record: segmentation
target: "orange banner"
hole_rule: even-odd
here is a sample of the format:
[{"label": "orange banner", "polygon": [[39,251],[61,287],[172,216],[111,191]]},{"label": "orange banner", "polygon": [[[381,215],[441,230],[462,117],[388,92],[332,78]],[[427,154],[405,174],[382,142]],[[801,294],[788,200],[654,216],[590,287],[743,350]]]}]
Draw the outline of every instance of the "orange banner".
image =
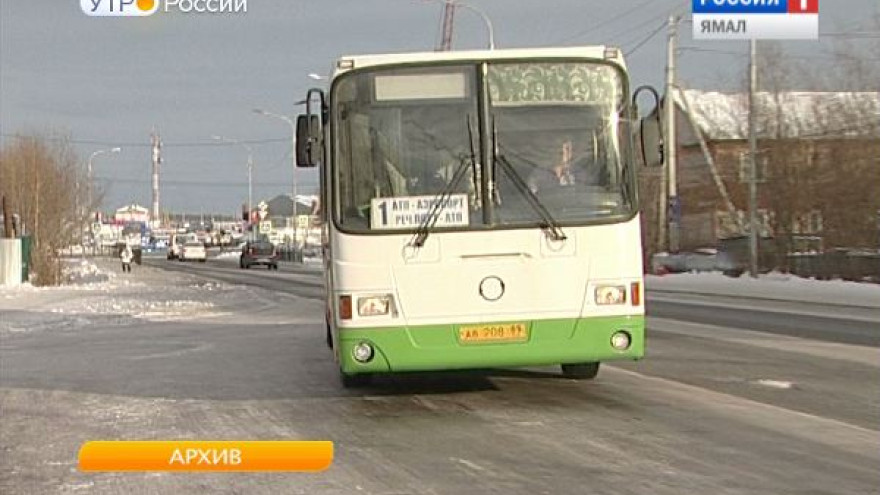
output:
[{"label": "orange banner", "polygon": [[151,471],[228,472],[292,471],[315,472],[325,470],[331,465],[334,453],[333,442],[327,441],[90,441],[81,446],[78,457],[80,471]]}]

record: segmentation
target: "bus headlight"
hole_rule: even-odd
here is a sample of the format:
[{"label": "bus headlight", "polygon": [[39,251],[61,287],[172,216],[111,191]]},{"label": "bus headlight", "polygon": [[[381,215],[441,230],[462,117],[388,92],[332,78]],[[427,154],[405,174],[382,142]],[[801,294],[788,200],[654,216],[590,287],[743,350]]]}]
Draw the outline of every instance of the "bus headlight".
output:
[{"label": "bus headlight", "polygon": [[597,286],[595,290],[595,303],[598,305],[609,305],[624,304],[626,301],[626,286],[608,285],[610,286]]},{"label": "bus headlight", "polygon": [[352,356],[357,362],[362,363],[366,363],[372,360],[374,354],[373,347],[369,343],[365,342],[360,342],[352,348]]},{"label": "bus headlight", "polygon": [[357,298],[357,306],[358,316],[364,317],[371,316],[378,316],[392,314],[394,313],[394,303],[392,294],[361,296]]}]

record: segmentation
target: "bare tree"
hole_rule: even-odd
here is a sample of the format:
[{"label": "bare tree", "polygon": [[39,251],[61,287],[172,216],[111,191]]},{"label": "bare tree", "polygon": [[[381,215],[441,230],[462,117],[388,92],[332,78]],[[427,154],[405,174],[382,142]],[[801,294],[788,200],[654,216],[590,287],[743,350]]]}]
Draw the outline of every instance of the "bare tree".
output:
[{"label": "bare tree", "polygon": [[77,197],[80,183],[79,162],[68,139],[33,135],[19,136],[0,149],[0,194],[7,197],[13,211],[20,215],[25,234],[33,239],[31,261],[35,285],[54,285],[61,282],[61,269],[58,257],[59,250],[73,243],[81,224],[77,206],[82,201]]}]

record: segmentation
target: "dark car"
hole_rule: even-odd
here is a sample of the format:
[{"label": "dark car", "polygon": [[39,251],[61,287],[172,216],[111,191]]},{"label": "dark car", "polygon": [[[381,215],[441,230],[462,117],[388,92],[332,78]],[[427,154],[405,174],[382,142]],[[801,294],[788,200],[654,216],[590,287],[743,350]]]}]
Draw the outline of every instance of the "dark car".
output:
[{"label": "dark car", "polygon": [[266,239],[248,241],[243,245],[240,260],[240,268],[247,269],[254,265],[266,265],[269,269],[278,270],[278,253],[273,244]]}]

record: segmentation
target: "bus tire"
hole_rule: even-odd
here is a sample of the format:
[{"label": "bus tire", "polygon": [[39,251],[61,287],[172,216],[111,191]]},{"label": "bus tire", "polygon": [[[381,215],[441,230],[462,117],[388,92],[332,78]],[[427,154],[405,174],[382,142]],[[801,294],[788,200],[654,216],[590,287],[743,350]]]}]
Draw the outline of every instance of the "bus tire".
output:
[{"label": "bus tire", "polygon": [[574,379],[592,379],[596,377],[599,371],[600,363],[598,362],[593,362],[591,363],[567,364],[562,364],[561,367],[563,376]]},{"label": "bus tire", "polygon": [[372,375],[368,374],[350,374],[340,373],[340,377],[343,388],[358,388],[363,387],[367,385],[371,382]]}]

